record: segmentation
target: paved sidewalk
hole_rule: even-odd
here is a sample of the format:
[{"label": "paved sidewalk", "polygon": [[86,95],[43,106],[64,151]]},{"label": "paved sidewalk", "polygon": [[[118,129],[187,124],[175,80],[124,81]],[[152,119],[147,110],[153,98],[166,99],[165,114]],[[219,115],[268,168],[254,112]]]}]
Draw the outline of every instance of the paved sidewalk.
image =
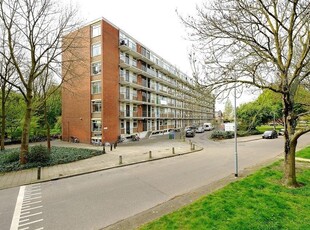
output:
[{"label": "paved sidewalk", "polygon": [[[120,143],[115,150],[114,147],[111,152],[110,146],[106,147],[106,154],[104,154],[83,160],[70,163],[41,168],[41,178],[37,180],[38,173],[38,169],[36,168],[4,173],[0,174],[0,189],[8,188],[35,183],[46,181],[59,179],[79,175],[124,166],[166,158],[194,152],[202,150],[202,148],[195,146],[194,151],[191,147],[189,141],[183,141],[179,139],[173,140],[167,140],[168,136],[166,135],[160,138],[164,141],[159,142],[154,140],[141,141],[133,143]],[[74,147],[79,148],[85,148],[98,150],[102,150],[104,147],[78,143],[70,143],[57,140],[52,141],[52,146]],[[120,155],[122,159],[120,163]],[[150,150],[151,152],[151,159],[150,156]]]}]

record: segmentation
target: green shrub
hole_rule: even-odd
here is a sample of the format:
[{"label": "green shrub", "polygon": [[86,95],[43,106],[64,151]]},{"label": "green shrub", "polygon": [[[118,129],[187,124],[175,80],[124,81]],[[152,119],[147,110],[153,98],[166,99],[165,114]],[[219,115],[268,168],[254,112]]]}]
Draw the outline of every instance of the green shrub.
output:
[{"label": "green shrub", "polygon": [[15,150],[16,151],[9,152],[5,154],[3,161],[3,163],[7,163],[18,162],[19,160],[19,155],[20,155],[19,151]]},{"label": "green shrub", "polygon": [[224,138],[226,139],[230,139],[234,137],[234,132],[232,131],[225,131],[224,134]]},{"label": "green shrub", "polygon": [[216,130],[214,131],[213,131],[211,135],[211,139],[230,139],[234,137],[234,132],[232,131],[228,131]]},{"label": "green shrub", "polygon": [[[35,146],[30,148],[30,152],[27,154],[27,158],[28,162],[25,164],[19,164],[19,154],[20,149],[18,148],[11,149],[5,150],[2,154],[0,151],[0,173],[3,172],[15,171],[24,169],[33,168],[39,166],[43,167],[72,162],[79,160],[84,159],[95,156],[101,155],[103,151],[99,151],[90,149],[86,149],[59,147],[52,147],[49,155],[47,148],[43,146]],[[17,161],[12,162],[8,162],[7,155],[12,154],[12,152],[15,152],[14,156],[8,156],[13,161],[14,159]]]},{"label": "green shrub", "polygon": [[30,151],[27,155],[27,159],[29,163],[31,163],[42,162],[40,163],[46,162],[50,159],[50,155],[48,150],[47,147],[46,147],[42,145],[39,145],[31,147]]}]

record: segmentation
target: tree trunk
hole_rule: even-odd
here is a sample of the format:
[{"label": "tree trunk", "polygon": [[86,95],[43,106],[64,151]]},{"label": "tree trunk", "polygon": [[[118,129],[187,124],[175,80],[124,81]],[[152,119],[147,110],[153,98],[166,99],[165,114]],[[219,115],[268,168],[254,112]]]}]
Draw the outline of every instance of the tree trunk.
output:
[{"label": "tree trunk", "polygon": [[5,98],[5,88],[3,88],[1,89],[2,93],[1,91],[2,96],[1,107],[2,108],[1,115],[1,150],[2,152],[5,148],[4,143],[5,136],[5,132],[6,128],[5,129],[6,121]]},{"label": "tree trunk", "polygon": [[284,135],[285,140],[284,151],[285,156],[284,167],[284,182],[286,186],[291,187],[297,187],[298,185],[296,178],[295,155],[296,148],[297,144],[297,139],[294,138],[294,136],[296,125],[296,118],[294,114],[293,107],[293,102],[289,94],[284,94],[283,97],[283,116],[285,132]]},{"label": "tree trunk", "polygon": [[32,109],[32,91],[28,91],[27,93],[26,108],[27,106],[26,112],[24,118],[23,126],[22,131],[21,149],[20,154],[20,164],[24,164],[27,163],[27,159],[26,157],[29,151],[29,138],[30,128]]},{"label": "tree trunk", "polygon": [[47,104],[45,100],[44,105],[44,115],[45,123],[47,131],[46,130],[47,140],[47,147],[49,152],[51,152],[51,142],[50,127],[48,120],[47,113],[47,107],[46,103]]},{"label": "tree trunk", "polygon": [[289,144],[289,146],[287,146],[287,142],[286,140],[285,147],[285,167],[284,184],[289,187],[297,187],[298,185],[296,178],[295,156],[295,154],[297,143],[295,140],[291,141],[288,140]]}]

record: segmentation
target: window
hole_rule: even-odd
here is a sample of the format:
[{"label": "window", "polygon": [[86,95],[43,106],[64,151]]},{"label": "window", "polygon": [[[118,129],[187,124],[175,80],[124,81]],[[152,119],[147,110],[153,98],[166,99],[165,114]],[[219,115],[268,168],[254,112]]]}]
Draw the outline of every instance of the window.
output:
[{"label": "window", "polygon": [[91,85],[91,92],[92,94],[96,94],[101,93],[101,81],[94,81],[96,82],[92,82]]},{"label": "window", "polygon": [[92,132],[101,132],[102,126],[101,124],[101,120],[93,120],[90,122],[92,122],[91,126],[92,130]]},{"label": "window", "polygon": [[137,112],[137,105],[133,105],[133,112]]},{"label": "window", "polygon": [[101,25],[99,24],[97,25],[93,25],[92,28],[92,37],[100,36],[101,34]]},{"label": "window", "polygon": [[92,75],[96,75],[101,73],[101,62],[95,62],[97,63],[92,63],[92,69],[91,67]]},{"label": "window", "polygon": [[92,113],[97,113],[101,112],[102,107],[101,104],[101,100],[96,100],[92,101]]},{"label": "window", "polygon": [[101,54],[101,44],[99,43],[92,45],[92,57],[97,56]]},{"label": "window", "polygon": [[137,120],[134,120],[133,123],[133,127],[136,128],[138,127],[138,123]]}]

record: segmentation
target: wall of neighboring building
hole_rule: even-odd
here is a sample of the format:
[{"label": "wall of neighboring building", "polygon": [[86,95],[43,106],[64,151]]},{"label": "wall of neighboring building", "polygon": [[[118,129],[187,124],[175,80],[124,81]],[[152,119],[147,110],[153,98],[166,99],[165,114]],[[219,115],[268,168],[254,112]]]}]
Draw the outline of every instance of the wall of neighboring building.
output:
[{"label": "wall of neighboring building", "polygon": [[90,30],[89,26],[75,32],[74,32],[66,36],[68,40],[75,39],[71,41],[75,44],[71,47],[79,47],[76,49],[73,48],[66,51],[63,56],[63,65],[62,70],[64,82],[62,89],[62,139],[66,141],[70,139],[71,136],[77,137],[81,142],[90,143],[90,101],[90,44]]},{"label": "wall of neighboring building", "polygon": [[103,51],[103,66],[102,70],[103,74],[102,81],[102,140],[104,142],[113,142],[117,140],[118,135],[120,135],[119,118],[119,31],[107,22],[103,21],[102,22]]}]

